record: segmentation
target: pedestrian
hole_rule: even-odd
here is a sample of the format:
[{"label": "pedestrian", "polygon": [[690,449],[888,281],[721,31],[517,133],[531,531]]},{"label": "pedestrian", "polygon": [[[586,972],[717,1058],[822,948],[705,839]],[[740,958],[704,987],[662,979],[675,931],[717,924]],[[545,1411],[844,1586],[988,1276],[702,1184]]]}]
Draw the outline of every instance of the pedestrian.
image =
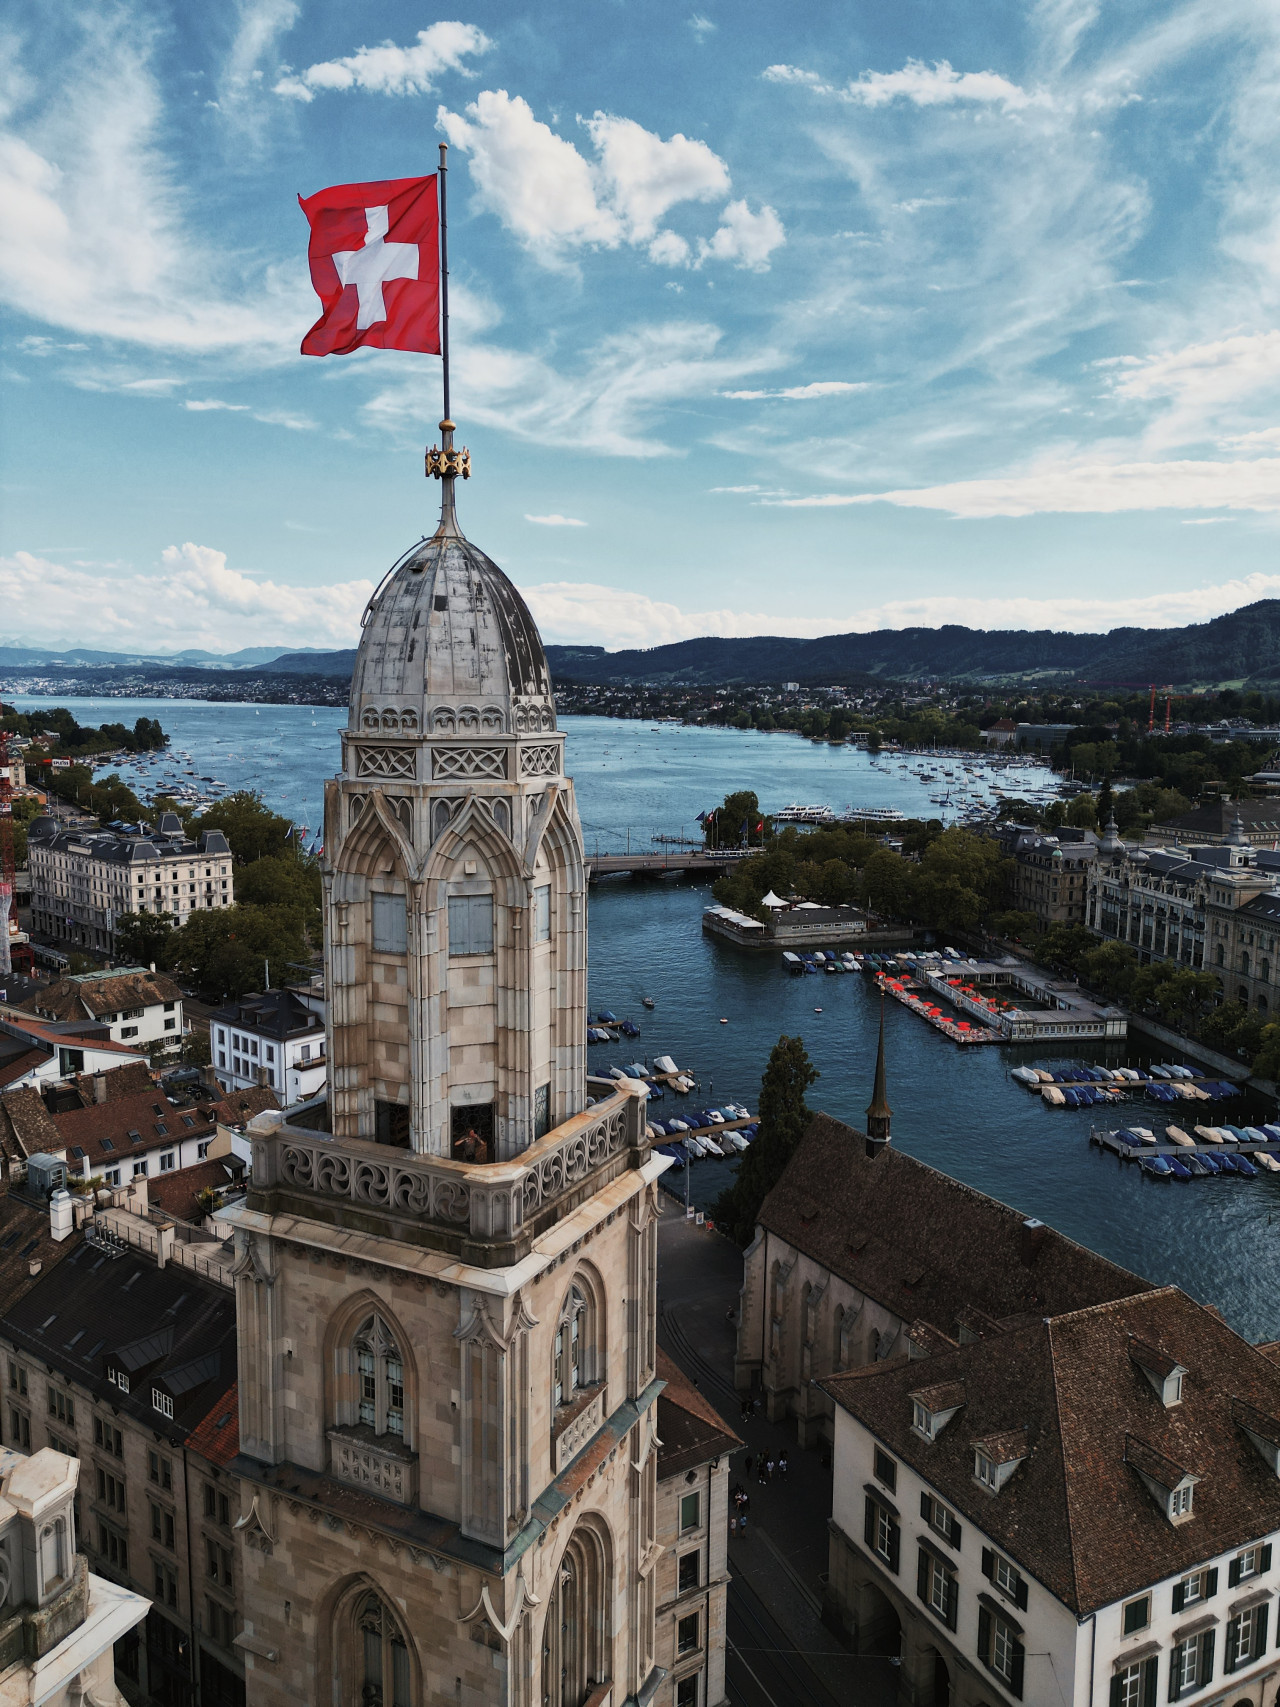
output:
[{"label": "pedestrian", "polygon": [[744,1540],[747,1532],[747,1517],[745,1509],[740,1516],[739,1521],[739,1534]]},{"label": "pedestrian", "polygon": [[738,1520],[737,1515],[731,1514],[729,1524],[730,1540],[736,1538],[738,1527]]},{"label": "pedestrian", "polygon": [[775,1469],[775,1461],[771,1454],[767,1462],[767,1475],[766,1480],[770,1482],[773,1480]]},{"label": "pedestrian", "polygon": [[780,1452],[777,1467],[780,1475],[785,1481],[788,1469],[787,1455],[785,1450]]},{"label": "pedestrian", "polygon": [[744,1460],[744,1473],[748,1478],[751,1472],[753,1459],[751,1454],[747,1454]]},{"label": "pedestrian", "polygon": [[758,1459],[757,1463],[758,1473],[758,1480],[763,1485],[767,1484],[769,1478],[767,1470],[766,1460],[762,1454]]}]

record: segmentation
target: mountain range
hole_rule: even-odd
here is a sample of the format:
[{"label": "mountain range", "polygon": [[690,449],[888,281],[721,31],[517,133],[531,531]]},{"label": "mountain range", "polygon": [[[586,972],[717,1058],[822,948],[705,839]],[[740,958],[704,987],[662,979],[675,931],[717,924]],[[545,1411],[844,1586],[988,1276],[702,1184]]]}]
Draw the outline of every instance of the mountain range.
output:
[{"label": "mountain range", "polygon": [[[737,638],[703,637],[643,650],[610,651],[600,646],[547,646],[551,674],[559,683],[679,685],[798,682],[813,685],[882,680],[988,683],[1052,679],[1099,687],[1280,686],[1280,600],[1262,600],[1201,624],[1156,629],[1116,628],[1105,634],[977,629],[954,625],[847,633],[805,640],[776,636]],[[61,651],[0,644],[0,668],[14,670],[56,667],[88,672],[124,667],[163,670],[254,671],[260,674],[347,680],[354,665],[355,649],[282,651],[268,647],[247,648],[226,656],[193,651],[166,658],[76,649]]]}]

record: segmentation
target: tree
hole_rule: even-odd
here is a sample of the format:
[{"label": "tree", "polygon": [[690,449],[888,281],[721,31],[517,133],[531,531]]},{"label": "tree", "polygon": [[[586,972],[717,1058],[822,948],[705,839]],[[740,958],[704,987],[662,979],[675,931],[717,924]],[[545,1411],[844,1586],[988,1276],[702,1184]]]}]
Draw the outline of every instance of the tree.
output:
[{"label": "tree", "polygon": [[205,830],[219,829],[224,832],[237,862],[244,863],[268,856],[286,854],[289,850],[290,821],[267,808],[259,791],[241,790],[227,796],[203,813],[191,826],[191,834],[198,835]]},{"label": "tree", "polygon": [[1088,793],[1081,793],[1073,799],[1067,809],[1066,820],[1068,825],[1080,828],[1097,829],[1099,820],[1099,812],[1093,796]]},{"label": "tree", "polygon": [[759,1104],[759,1128],[755,1140],[741,1158],[734,1184],[720,1197],[715,1208],[716,1219],[737,1242],[745,1247],[751,1241],[764,1199],[776,1185],[813,1118],[805,1102],[806,1091],[820,1077],[809,1058],[800,1037],[781,1036],[773,1048],[763,1076]]},{"label": "tree", "polygon": [[167,913],[127,913],[117,916],[115,930],[116,953],[119,958],[145,966],[154,963],[158,969],[167,970],[172,963],[176,919]]},{"label": "tree", "polygon": [[1114,796],[1110,776],[1106,775],[1103,779],[1097,800],[1097,822],[1104,828],[1113,815],[1114,809]]},{"label": "tree", "polygon": [[289,963],[303,963],[308,948],[303,921],[297,909],[286,906],[237,904],[229,909],[192,913],[175,936],[173,951],[175,964],[185,965],[203,992],[217,998],[240,995],[264,986],[268,961],[277,968],[277,977]]}]

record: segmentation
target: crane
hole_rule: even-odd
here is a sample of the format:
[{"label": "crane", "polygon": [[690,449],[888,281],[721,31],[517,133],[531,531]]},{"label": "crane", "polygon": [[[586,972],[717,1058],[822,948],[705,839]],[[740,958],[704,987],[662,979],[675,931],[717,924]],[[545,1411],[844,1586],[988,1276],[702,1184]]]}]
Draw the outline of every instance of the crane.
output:
[{"label": "crane", "polygon": [[12,970],[10,939],[10,922],[13,909],[16,874],[13,832],[13,804],[12,771],[8,733],[0,729],[0,976],[7,976]]}]

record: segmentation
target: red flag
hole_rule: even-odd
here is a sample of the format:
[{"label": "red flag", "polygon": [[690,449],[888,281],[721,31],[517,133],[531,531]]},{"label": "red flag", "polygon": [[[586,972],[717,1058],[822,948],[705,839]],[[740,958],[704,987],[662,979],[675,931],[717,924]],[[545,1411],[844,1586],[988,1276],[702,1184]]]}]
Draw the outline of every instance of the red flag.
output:
[{"label": "red flag", "polygon": [[300,352],[310,355],[344,354],[365,346],[440,354],[437,177],[432,176],[330,187],[298,201],[310,224],[309,260],[312,282],[325,311],[303,340]]}]

